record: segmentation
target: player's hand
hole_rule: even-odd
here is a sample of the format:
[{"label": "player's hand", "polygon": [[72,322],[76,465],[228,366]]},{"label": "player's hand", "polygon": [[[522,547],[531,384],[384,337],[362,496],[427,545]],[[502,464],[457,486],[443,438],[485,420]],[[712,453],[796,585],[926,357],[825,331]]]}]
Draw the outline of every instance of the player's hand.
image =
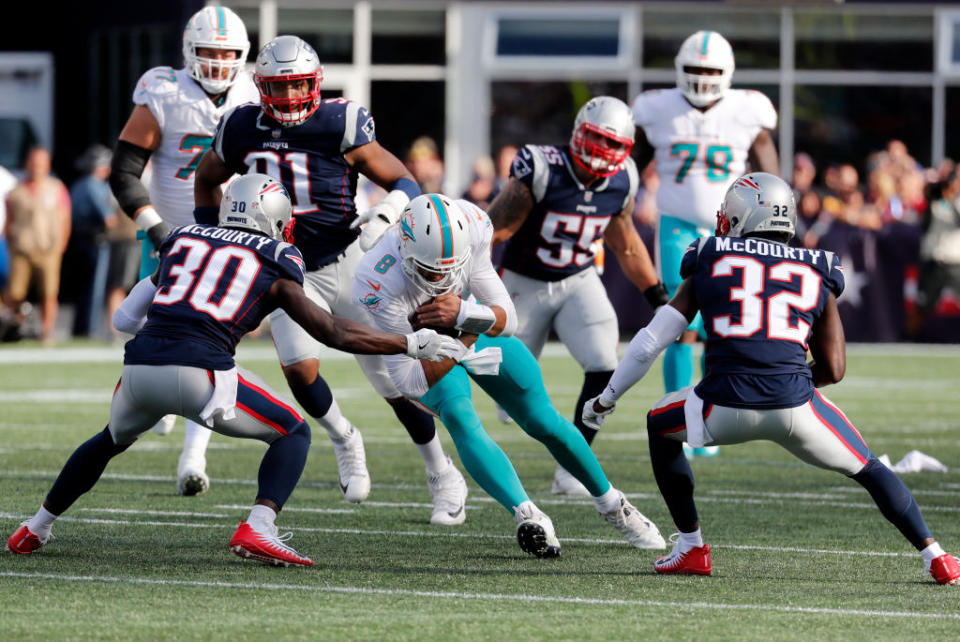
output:
[{"label": "player's hand", "polygon": [[464,346],[457,340],[440,334],[430,329],[422,329],[407,335],[407,355],[418,360],[422,359],[432,361],[442,361],[449,358],[457,358],[464,350]]},{"label": "player's hand", "polygon": [[431,327],[452,328],[456,326],[461,304],[461,297],[454,294],[445,294],[434,298],[431,302],[424,304],[416,309],[414,319],[417,325],[423,327]]},{"label": "player's hand", "polygon": [[584,425],[594,430],[599,430],[605,421],[606,417],[614,412],[615,408],[615,404],[611,406],[606,406],[600,402],[600,394],[584,403],[582,411],[582,420]]},{"label": "player's hand", "polygon": [[360,235],[360,249],[365,252],[372,248],[379,240],[387,228],[398,220],[398,214],[395,207],[388,203],[381,202],[364,212],[359,214],[355,220],[350,224],[350,228],[354,229],[361,225],[365,226]]},{"label": "player's hand", "polygon": [[155,250],[159,250],[162,243],[170,232],[170,228],[164,222],[159,222],[145,231],[147,235],[153,245]]}]

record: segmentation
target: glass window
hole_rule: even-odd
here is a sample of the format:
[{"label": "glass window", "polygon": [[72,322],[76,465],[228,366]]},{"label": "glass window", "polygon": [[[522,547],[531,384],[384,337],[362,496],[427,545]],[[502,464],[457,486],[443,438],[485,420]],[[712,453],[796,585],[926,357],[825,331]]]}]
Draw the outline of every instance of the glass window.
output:
[{"label": "glass window", "polygon": [[960,87],[956,86],[946,87],[946,112],[948,116],[946,120],[945,135],[945,146],[944,153],[946,157],[960,162],[960,120],[951,117],[948,115],[960,113]]},{"label": "glass window", "polygon": [[445,83],[441,81],[373,81],[371,85],[371,111],[376,121],[376,136],[381,145],[398,157],[403,159],[413,141],[422,136],[428,136],[436,143],[439,154],[443,155],[443,142],[445,138]]},{"label": "glass window", "polygon": [[620,51],[620,17],[601,18],[586,16],[550,18],[502,16],[498,21],[496,52],[497,56],[617,57]]},{"label": "glass window", "polygon": [[735,54],[736,67],[742,69],[749,68],[770,69],[779,67],[780,31],[780,14],[778,10],[766,10],[758,8],[748,13],[741,11],[700,11],[693,13],[687,10],[663,11],[648,9],[643,12],[643,45],[642,66],[648,68],[673,68],[675,56],[684,40],[699,29],[719,32],[730,42]]},{"label": "glass window", "polygon": [[322,64],[339,63],[350,63],[353,59],[353,11],[349,9],[296,9],[279,7],[277,11],[277,34],[293,33],[301,37],[315,48]]},{"label": "glass window", "polygon": [[934,58],[934,23],[931,16],[916,12],[906,15],[887,14],[881,15],[864,14],[851,10],[798,10],[794,18],[796,44],[795,65],[797,69],[833,69],[911,71],[932,71]]},{"label": "glass window", "polygon": [[885,148],[890,139],[903,140],[912,156],[922,163],[930,163],[931,140],[932,89],[927,87],[826,86],[798,85],[795,89],[795,150],[809,153],[822,166],[832,163],[852,163],[863,171],[865,160],[871,153]]},{"label": "glass window", "polygon": [[446,63],[445,46],[445,12],[441,10],[436,11],[398,10],[373,10],[372,15],[372,63],[377,64],[427,64],[442,65]]},{"label": "glass window", "polygon": [[491,83],[492,112],[491,119],[491,149],[497,149],[507,144],[518,145],[530,143],[541,144],[564,144],[569,141],[577,110],[592,97],[599,95],[611,95],[627,102],[627,85],[623,82],[542,82],[502,81]]}]

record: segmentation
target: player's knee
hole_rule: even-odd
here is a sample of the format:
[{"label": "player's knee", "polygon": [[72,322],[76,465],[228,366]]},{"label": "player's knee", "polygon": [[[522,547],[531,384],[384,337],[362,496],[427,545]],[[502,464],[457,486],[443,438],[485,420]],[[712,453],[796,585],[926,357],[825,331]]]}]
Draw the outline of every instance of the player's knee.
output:
[{"label": "player's knee", "polygon": [[441,420],[451,436],[455,440],[469,435],[482,429],[482,425],[470,400],[464,396],[446,401],[439,410]]},{"label": "player's knee", "polygon": [[333,397],[332,392],[324,378],[317,374],[310,383],[305,384],[298,378],[295,383],[288,376],[288,384],[296,400],[309,415],[320,419],[326,415],[333,403]]},{"label": "player's knee", "polygon": [[309,446],[312,441],[312,434],[309,425],[306,421],[302,421],[287,433],[290,435],[295,435],[299,438],[305,440],[307,446]]},{"label": "player's knee", "polygon": [[295,387],[303,388],[312,384],[319,376],[318,367],[319,365],[317,359],[307,359],[287,365],[282,366],[283,373],[291,389]]}]

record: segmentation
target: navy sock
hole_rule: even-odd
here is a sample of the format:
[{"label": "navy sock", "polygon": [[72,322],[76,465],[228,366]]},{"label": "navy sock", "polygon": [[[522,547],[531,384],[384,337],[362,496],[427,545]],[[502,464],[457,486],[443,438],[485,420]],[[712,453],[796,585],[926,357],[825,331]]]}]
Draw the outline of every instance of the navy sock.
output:
[{"label": "navy sock", "polygon": [[306,386],[290,386],[291,391],[297,401],[308,414],[313,417],[319,419],[325,416],[329,410],[333,402],[333,396],[329,386],[322,376],[318,374],[315,380],[310,384]]},{"label": "navy sock", "polygon": [[592,443],[598,431],[588,427],[582,422],[582,410],[586,401],[600,394],[604,389],[613,373],[613,371],[599,371],[597,372],[586,372],[584,376],[584,380],[580,395],[575,406],[573,422],[584,437],[588,444]]},{"label": "navy sock", "polygon": [[115,444],[109,430],[106,428],[79,446],[69,458],[48,494],[45,503],[46,508],[55,515],[60,515],[65,511],[83,494],[90,490],[99,479],[111,458],[127,449],[129,445],[119,445]]},{"label": "navy sock", "polygon": [[696,530],[699,521],[693,495],[695,483],[689,463],[682,450],[682,443],[661,436],[658,431],[649,426],[649,414],[648,416],[648,427],[649,449],[654,475],[661,493],[676,525],[681,532],[692,532]]},{"label": "navy sock", "polygon": [[925,548],[924,540],[932,537],[913,495],[900,478],[877,459],[871,458],[861,471],[850,477],[866,488],[886,519],[892,523],[918,551]]},{"label": "navy sock", "polygon": [[403,398],[401,400],[389,402],[396,416],[405,428],[415,444],[422,445],[430,442],[436,434],[435,424],[433,415],[422,410],[407,399]]},{"label": "navy sock", "polygon": [[304,421],[292,431],[273,442],[269,447],[262,460],[258,475],[258,489],[257,500],[271,500],[281,509],[297,485],[304,469],[311,441],[311,432],[309,427]]}]

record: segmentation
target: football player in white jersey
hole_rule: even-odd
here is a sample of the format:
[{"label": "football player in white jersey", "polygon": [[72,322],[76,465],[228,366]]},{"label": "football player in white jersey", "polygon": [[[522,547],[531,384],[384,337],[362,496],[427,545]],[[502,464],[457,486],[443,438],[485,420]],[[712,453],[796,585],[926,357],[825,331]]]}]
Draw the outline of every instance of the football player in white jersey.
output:
[{"label": "football player in white jersey", "polygon": [[[187,21],[183,36],[184,68],[158,67],[149,70],[139,79],[133,94],[134,108],[119,137],[112,163],[111,188],[121,207],[140,226],[143,249],[140,277],[150,276],[157,268],[156,249],[172,228],[194,223],[193,185],[196,167],[203,153],[210,147],[216,126],[224,112],[240,104],[258,101],[259,94],[249,74],[243,70],[250,44],[242,20],[228,8],[216,6],[203,8]],[[183,496],[203,493],[210,486],[205,470],[205,449],[212,433],[205,427],[187,419],[184,446],[178,466],[178,490]],[[170,414],[153,428],[157,433],[166,434],[171,430],[176,416]],[[141,176],[148,161],[153,161],[149,189],[142,183]]]},{"label": "football player in white jersey", "polygon": [[519,320],[510,296],[492,265],[489,251],[494,229],[486,213],[466,200],[453,201],[440,194],[423,194],[411,200],[403,210],[398,224],[388,228],[381,239],[360,261],[353,281],[353,299],[365,307],[378,328],[430,327],[458,335],[464,347],[458,358],[432,364],[418,359],[383,357],[390,375],[400,392],[438,415],[454,441],[465,468],[477,483],[517,519],[517,539],[522,550],[540,557],[558,557],[561,550],[550,519],[530,500],[507,456],[487,434],[471,401],[471,379],[504,408],[524,431],[544,444],[557,461],[588,489],[598,511],[637,548],[664,548],[665,542],[654,524],[641,515],[609,481],[579,430],[556,411],[545,390],[539,366],[530,351],[513,335]]},{"label": "football player in white jersey", "polygon": [[[656,197],[660,214],[655,243],[656,264],[671,297],[681,283],[679,262],[691,242],[712,232],[717,209],[727,189],[737,177],[744,174],[748,160],[753,170],[779,174],[778,154],[770,132],[777,123],[776,111],[767,97],[757,91],[730,89],[734,66],[734,55],[729,42],[716,31],[698,31],[684,41],[675,59],[677,88],[646,91],[636,98],[633,105],[634,120],[638,127],[636,147],[638,167],[643,169],[653,158],[660,181]],[[698,315],[680,340],[667,348],[664,357],[663,375],[666,392],[673,392],[691,384],[693,375],[692,345],[702,330],[702,320]],[[716,447],[694,449],[692,454],[709,456],[717,453]]]}]

